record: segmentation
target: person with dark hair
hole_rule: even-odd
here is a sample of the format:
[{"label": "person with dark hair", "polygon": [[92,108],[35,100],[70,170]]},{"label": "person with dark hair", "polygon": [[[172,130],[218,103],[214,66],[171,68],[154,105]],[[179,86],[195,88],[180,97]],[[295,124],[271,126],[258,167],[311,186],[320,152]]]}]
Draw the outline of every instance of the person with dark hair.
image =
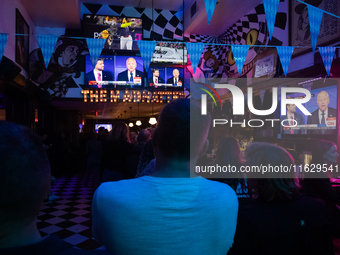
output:
[{"label": "person with dark hair", "polygon": [[[235,192],[227,185],[207,180],[201,177],[190,178],[190,163],[195,164],[199,156],[204,153],[208,145],[207,139],[210,125],[210,115],[201,115],[199,105],[194,103],[190,106],[190,101],[186,99],[179,99],[171,102],[164,107],[158,119],[158,125],[153,134],[153,145],[156,158],[154,173],[150,176],[144,176],[139,178],[117,182],[103,183],[97,190],[93,198],[93,234],[96,240],[114,254],[177,254],[226,254],[233,242],[238,204]],[[194,124],[193,134],[195,138],[190,142],[190,124]]]},{"label": "person with dark hair", "polygon": [[3,121],[0,121],[0,228],[0,254],[5,255],[25,255],[29,254],[40,255],[52,254],[54,255],[107,254],[103,251],[98,251],[94,252],[75,249],[70,245],[57,236],[53,235],[42,238],[38,230],[36,222],[36,218],[44,200],[50,189],[51,176],[49,162],[40,137],[36,135],[27,128],[16,124]]},{"label": "person with dark hair", "polygon": [[145,145],[141,153],[138,164],[137,169],[137,173],[135,177],[137,178],[140,177],[147,175],[151,175],[154,171],[154,164],[153,164],[148,167],[149,163],[155,158],[153,148],[152,139],[145,144]]},{"label": "person with dark hair", "polygon": [[93,186],[97,188],[100,184],[100,158],[102,155],[102,146],[101,142],[97,139],[95,132],[91,132],[88,137],[89,139],[86,145],[86,151],[87,159],[86,172],[84,178],[84,184],[87,188],[91,173],[93,175],[93,179],[94,181]]},{"label": "person with dark hair", "polygon": [[138,134],[137,139],[137,143],[134,147],[129,155],[128,155],[126,164],[127,164],[128,173],[128,177],[133,179],[136,175],[139,162],[139,159],[144,147],[149,140],[151,139],[151,135],[149,131],[146,129],[142,129]]},{"label": "person with dark hair", "polygon": [[157,86],[157,84],[164,84],[165,82],[163,78],[161,77],[159,77],[159,69],[153,68],[151,70],[152,76],[148,78],[148,82],[149,86]]},{"label": "person with dark hair", "polygon": [[[296,105],[294,104],[287,104],[286,107],[286,115],[281,116],[280,121],[281,123],[282,121],[285,126],[293,126],[291,127],[298,125],[304,125],[304,121],[302,115],[298,113],[296,113]],[[298,129],[288,129],[284,127],[283,128],[281,124],[281,133],[284,134],[303,134],[305,133],[304,130]]]},{"label": "person with dark hair", "polygon": [[235,166],[238,172],[232,173],[220,173],[214,174],[213,180],[219,181],[227,184],[234,189],[235,191],[239,182],[244,186],[244,181],[239,173],[240,168],[242,165],[241,153],[240,149],[239,144],[235,138],[231,137],[223,137],[219,139],[216,154],[216,158],[211,165],[228,166],[230,165],[231,167]]},{"label": "person with dark hair", "polygon": [[[100,58],[99,58],[95,67],[93,70],[87,73],[86,74],[86,85],[89,85],[89,81],[94,81],[98,82],[103,81],[113,81],[113,76],[111,72],[109,71],[105,71],[104,68],[104,59]],[[99,85],[95,86],[91,86],[91,88],[97,88],[95,87],[101,88],[102,86],[103,85]]]},{"label": "person with dark hair", "polygon": [[[280,171],[261,175],[261,179],[254,179],[248,181],[255,192],[253,196],[254,201],[245,205],[240,207],[235,237],[235,241],[228,255],[259,254],[263,255],[280,254],[284,255],[289,254],[313,254],[317,255],[322,254],[334,254],[332,240],[330,233],[330,212],[325,202],[320,199],[299,195],[299,181],[293,171]],[[258,166],[284,166],[289,167],[295,163],[292,157],[283,147],[267,143],[253,143],[248,146],[245,153],[246,157],[247,166],[251,167]],[[255,178],[256,175],[250,176]]]},{"label": "person with dark hair", "polygon": [[[340,212],[338,208],[340,205],[340,196],[333,188],[329,179],[331,177],[327,173],[320,171],[322,172],[304,172],[304,179],[302,183],[302,192],[307,195],[314,197],[320,198],[326,202],[330,209],[332,213],[333,217],[333,225],[335,225],[334,231],[336,235],[340,235],[339,231],[340,223]],[[312,159],[309,165],[320,165],[324,170],[324,166],[326,166],[328,170],[331,167],[335,167],[331,164],[336,164],[339,155],[337,151],[337,146],[333,143],[329,141],[324,140],[320,140],[315,143],[312,147]]]},{"label": "person with dark hair", "polygon": [[104,149],[103,156],[104,171],[102,180],[103,182],[112,181],[116,181],[128,178],[128,171],[126,163],[127,157],[132,150],[134,145],[130,143],[129,134],[129,128],[123,121],[117,121],[114,125],[110,134],[107,142]]}]

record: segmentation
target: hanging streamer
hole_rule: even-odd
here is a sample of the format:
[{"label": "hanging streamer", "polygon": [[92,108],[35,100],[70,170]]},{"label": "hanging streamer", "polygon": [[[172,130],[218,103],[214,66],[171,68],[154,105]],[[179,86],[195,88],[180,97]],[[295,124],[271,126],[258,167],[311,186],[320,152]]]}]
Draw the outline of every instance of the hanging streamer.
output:
[{"label": "hanging streamer", "polygon": [[185,43],[191,63],[194,73],[196,72],[196,69],[198,65],[200,58],[202,54],[203,49],[205,45],[204,43]]},{"label": "hanging streamer", "polygon": [[213,15],[217,1],[218,0],[204,0],[207,14],[208,24],[208,26]]},{"label": "hanging streamer", "polygon": [[272,36],[274,28],[277,11],[280,0],[263,0],[264,10],[265,12],[268,29],[270,40],[272,37]]},{"label": "hanging streamer", "polygon": [[308,9],[308,14],[310,29],[310,33],[312,45],[313,53],[314,55],[317,42],[318,34],[319,36],[320,27],[322,19],[322,14],[323,14],[322,10],[310,5],[307,5]]},{"label": "hanging streamer", "polygon": [[138,46],[143,60],[143,64],[146,71],[148,71],[151,60],[156,46],[156,41],[137,41]]},{"label": "hanging streamer", "polygon": [[286,77],[287,75],[288,69],[291,59],[292,54],[294,50],[294,47],[290,46],[280,46],[282,47],[277,46],[276,48],[279,56],[283,71]]},{"label": "hanging streamer", "polygon": [[55,49],[55,48],[58,38],[57,36],[53,36],[37,35],[37,39],[43,56],[46,68],[48,67],[51,57]]},{"label": "hanging streamer", "polygon": [[319,51],[323,61],[328,77],[330,75],[330,71],[333,60],[335,53],[335,47],[318,47]]},{"label": "hanging streamer", "polygon": [[106,40],[105,39],[87,38],[86,39],[87,45],[89,50],[91,62],[94,68],[95,68],[96,65],[99,57],[101,53]]},{"label": "hanging streamer", "polygon": [[0,61],[1,63],[2,55],[3,57],[5,47],[7,43],[8,38],[8,34],[0,33]]},{"label": "hanging streamer", "polygon": [[231,45],[232,52],[234,57],[239,74],[241,76],[243,66],[248,53],[249,47],[248,45]]}]

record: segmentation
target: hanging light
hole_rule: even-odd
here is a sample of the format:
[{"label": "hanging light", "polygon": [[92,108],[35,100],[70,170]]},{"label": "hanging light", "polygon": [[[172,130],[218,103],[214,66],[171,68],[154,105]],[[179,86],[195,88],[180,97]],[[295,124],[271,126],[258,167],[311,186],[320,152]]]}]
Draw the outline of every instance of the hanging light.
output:
[{"label": "hanging light", "polygon": [[139,126],[143,125],[142,124],[142,123],[139,119],[139,102],[138,104],[138,120],[136,121],[136,125]]},{"label": "hanging light", "polygon": [[131,121],[129,124],[129,128],[130,126],[132,128],[134,125]]},{"label": "hanging light", "polygon": [[153,125],[157,124],[157,121],[155,117],[151,117],[149,120],[149,122],[152,126]]},{"label": "hanging light", "polygon": [[[150,117],[149,122],[152,126],[153,125],[157,124],[157,121],[155,117],[154,117]],[[152,106],[152,116],[153,116],[153,111],[154,111],[153,107],[153,103]]]}]

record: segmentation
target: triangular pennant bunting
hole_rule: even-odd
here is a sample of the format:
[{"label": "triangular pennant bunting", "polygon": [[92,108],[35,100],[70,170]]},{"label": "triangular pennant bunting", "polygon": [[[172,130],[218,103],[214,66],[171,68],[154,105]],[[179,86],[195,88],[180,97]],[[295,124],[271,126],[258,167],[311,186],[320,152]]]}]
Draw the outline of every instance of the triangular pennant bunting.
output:
[{"label": "triangular pennant bunting", "polygon": [[291,59],[292,54],[294,50],[294,47],[290,46],[277,46],[276,48],[279,56],[283,71],[285,75],[286,77],[287,75],[288,69]]},{"label": "triangular pennant bunting", "polygon": [[198,65],[200,59],[205,45],[204,43],[185,43],[191,63],[194,73],[196,72],[196,69]]},{"label": "triangular pennant bunting", "polygon": [[3,56],[5,47],[7,43],[8,38],[8,34],[0,33],[0,63]]},{"label": "triangular pennant bunting", "polygon": [[249,48],[249,46],[247,45],[231,45],[232,52],[234,57],[239,74],[241,76],[242,71],[245,60],[246,59]]},{"label": "triangular pennant bunting", "polygon": [[137,41],[138,46],[143,60],[143,64],[146,71],[148,71],[151,60],[156,46],[156,41],[143,41],[139,40],[141,41]]},{"label": "triangular pennant bunting", "polygon": [[86,38],[86,40],[88,47],[90,55],[91,62],[93,66],[94,67],[95,67],[97,63],[97,61],[101,53],[106,40],[104,39],[90,38]]},{"label": "triangular pennant bunting", "polygon": [[319,51],[323,61],[328,77],[330,74],[331,67],[335,53],[335,47],[318,47],[319,49]]},{"label": "triangular pennant bunting", "polygon": [[51,57],[55,49],[55,48],[58,38],[57,36],[53,36],[37,35],[37,39],[43,56],[46,68],[48,67]]},{"label": "triangular pennant bunting", "polygon": [[204,0],[205,4],[206,10],[207,15],[208,23],[209,24],[214,12],[215,7],[217,2],[217,0]]},{"label": "triangular pennant bunting", "polygon": [[310,5],[307,5],[308,9],[308,14],[310,29],[310,33],[312,45],[313,53],[315,53],[315,49],[317,44],[317,39],[319,34],[323,11],[318,8],[314,7]]},{"label": "triangular pennant bunting", "polygon": [[272,37],[272,36],[274,28],[277,11],[280,0],[263,0],[263,2],[266,18],[268,29],[270,40]]}]

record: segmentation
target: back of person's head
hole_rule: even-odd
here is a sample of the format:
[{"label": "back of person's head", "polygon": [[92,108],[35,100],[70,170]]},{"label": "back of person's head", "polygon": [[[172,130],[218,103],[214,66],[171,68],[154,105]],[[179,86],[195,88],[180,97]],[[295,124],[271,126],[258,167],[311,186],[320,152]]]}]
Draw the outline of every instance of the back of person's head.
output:
[{"label": "back of person's head", "polygon": [[[210,123],[210,114],[202,116],[201,113],[200,105],[193,102],[191,103],[189,99],[177,99],[166,105],[161,112],[159,117],[157,126],[153,134],[153,147],[158,150],[163,157],[180,161],[188,161],[193,157],[198,157],[204,148],[209,131]],[[194,128],[190,129],[190,124]],[[192,138],[190,145],[190,137]]]},{"label": "back of person's head", "polygon": [[123,122],[121,121],[119,121],[115,123],[112,129],[110,134],[109,141],[123,141],[128,142],[129,140],[129,129],[127,125]]},{"label": "back of person's head", "polygon": [[51,179],[49,162],[42,144],[41,138],[32,132],[27,128],[16,124],[3,121],[0,121],[0,239],[17,232],[29,225],[35,220],[41,206],[49,191]]},{"label": "back of person's head", "polygon": [[324,140],[320,140],[314,143],[312,147],[312,159],[310,163],[311,164],[321,164],[325,163],[324,156],[324,155],[331,147],[335,145],[335,144],[329,141]]},{"label": "back of person's head", "polygon": [[[275,171],[266,175],[267,178],[258,179],[254,179],[257,192],[258,198],[265,201],[270,201],[278,199],[280,200],[291,198],[298,194],[299,188],[300,190],[299,182],[293,170],[291,171],[286,171],[281,170]],[[247,166],[256,166],[260,167],[267,166],[269,170],[269,166],[278,169],[283,169],[283,167],[293,167],[294,163],[294,160],[290,154],[283,148],[279,146],[268,143],[260,142],[262,143],[253,143],[247,146],[245,153]],[[262,174],[257,172],[257,175],[253,175],[252,177],[262,178]]]},{"label": "back of person's head", "polygon": [[147,143],[151,138],[151,134],[147,129],[143,129],[138,133],[137,140],[138,144],[143,143]]},{"label": "back of person's head", "polygon": [[220,164],[221,165],[228,165],[235,166],[239,168],[242,164],[240,149],[239,145],[236,139],[232,137],[223,137],[219,139],[216,154],[216,163]]}]

